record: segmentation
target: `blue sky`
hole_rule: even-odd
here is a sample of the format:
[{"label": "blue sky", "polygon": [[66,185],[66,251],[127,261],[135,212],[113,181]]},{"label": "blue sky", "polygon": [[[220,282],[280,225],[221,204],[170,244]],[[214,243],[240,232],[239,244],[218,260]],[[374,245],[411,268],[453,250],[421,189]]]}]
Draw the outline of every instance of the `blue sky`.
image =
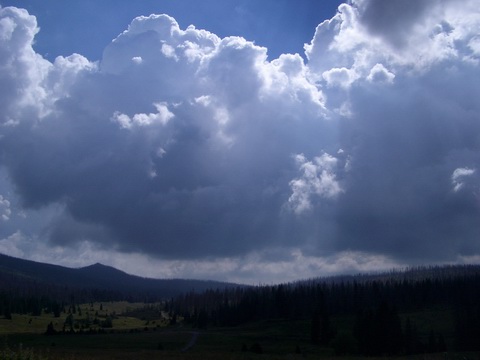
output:
[{"label": "blue sky", "polygon": [[0,252],[19,257],[75,267],[101,262],[141,276],[201,278],[251,283],[268,283],[342,273],[382,270],[423,264],[480,263],[480,70],[480,14],[477,0],[455,1],[353,0],[348,3],[309,1],[100,1],[0,1]]}]

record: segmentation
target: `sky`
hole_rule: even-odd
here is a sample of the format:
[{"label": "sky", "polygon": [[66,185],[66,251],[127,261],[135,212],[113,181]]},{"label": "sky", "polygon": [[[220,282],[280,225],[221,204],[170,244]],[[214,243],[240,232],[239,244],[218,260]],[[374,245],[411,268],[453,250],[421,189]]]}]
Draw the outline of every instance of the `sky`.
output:
[{"label": "sky", "polygon": [[480,11],[478,0],[405,1],[401,0],[301,1],[264,0],[148,1],[60,1],[0,0],[0,253],[77,268],[98,262],[146,277],[211,279],[253,284],[269,284],[327,275],[379,271],[418,265],[480,263]]}]

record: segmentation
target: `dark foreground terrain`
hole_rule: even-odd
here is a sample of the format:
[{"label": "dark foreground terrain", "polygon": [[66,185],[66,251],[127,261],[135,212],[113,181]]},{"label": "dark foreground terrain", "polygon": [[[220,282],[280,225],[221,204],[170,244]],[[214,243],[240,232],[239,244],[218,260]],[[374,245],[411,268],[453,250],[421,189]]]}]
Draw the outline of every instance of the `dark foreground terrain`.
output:
[{"label": "dark foreground terrain", "polygon": [[[330,347],[317,346],[301,335],[307,325],[300,322],[267,322],[232,328],[197,330],[179,328],[96,334],[68,335],[60,334],[49,336],[38,334],[14,334],[4,337],[1,359],[138,359],[300,359],[308,358],[315,359],[350,359],[365,358],[360,355],[336,355],[334,349]],[[464,352],[448,351],[410,355],[378,355],[377,359],[467,359],[479,359],[480,352]]]},{"label": "dark foreground terrain", "polygon": [[[1,359],[119,359],[279,359],[350,359],[365,358],[360,355],[335,355],[334,349],[327,347],[319,347],[302,338],[297,331],[306,325],[301,323],[284,322],[272,324],[266,323],[254,324],[244,327],[215,329],[196,331],[178,328],[128,333],[124,332],[92,335],[59,335],[47,336],[31,334],[13,334],[4,338],[4,342]],[[480,352],[463,352],[450,351],[407,355],[376,356],[377,359],[459,359],[479,359]]]},{"label": "dark foreground terrain", "polygon": [[[236,359],[329,359],[384,358],[407,359],[480,359],[480,266],[457,266],[418,268],[388,273],[322,278],[272,286],[249,287],[210,282],[211,288],[176,288],[174,294],[161,288],[165,283],[139,278],[139,285],[135,285],[135,278],[112,268],[96,265],[94,273],[88,269],[77,272],[68,280],[68,269],[63,273],[65,285],[52,284],[49,271],[42,278],[43,264],[17,263],[13,257],[2,263],[0,259],[0,359]],[[91,287],[85,278],[96,274],[100,277]],[[124,288],[113,286],[121,282],[116,276],[131,281]],[[108,277],[109,288],[101,288],[102,277]]]}]

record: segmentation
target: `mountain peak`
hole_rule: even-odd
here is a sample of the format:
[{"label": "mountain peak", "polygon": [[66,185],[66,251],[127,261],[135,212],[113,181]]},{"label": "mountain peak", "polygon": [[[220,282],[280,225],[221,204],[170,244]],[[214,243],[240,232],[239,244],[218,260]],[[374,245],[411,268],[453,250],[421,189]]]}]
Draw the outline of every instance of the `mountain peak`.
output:
[{"label": "mountain peak", "polygon": [[157,298],[169,298],[190,290],[203,291],[214,288],[224,288],[237,286],[233,284],[210,281],[189,280],[175,279],[177,280],[152,279],[131,275],[121,270],[97,262],[89,266],[78,268],[69,268],[57,265],[48,264],[26,260],[0,254],[0,277],[7,279],[6,284],[15,284],[22,280],[25,287],[32,286],[32,284],[46,284],[50,286],[60,286],[67,285],[72,289],[89,289],[117,291],[123,295],[127,294],[133,298],[145,298],[144,294],[149,294]]},{"label": "mountain peak", "polygon": [[115,273],[119,273],[126,274],[126,273],[111,266],[106,265],[97,262],[97,263],[77,269],[83,272],[99,272],[104,273],[106,272],[110,274]]},{"label": "mountain peak", "polygon": [[106,265],[105,265],[101,263],[98,262],[96,263],[85,267],[90,268],[100,268],[111,267]]}]

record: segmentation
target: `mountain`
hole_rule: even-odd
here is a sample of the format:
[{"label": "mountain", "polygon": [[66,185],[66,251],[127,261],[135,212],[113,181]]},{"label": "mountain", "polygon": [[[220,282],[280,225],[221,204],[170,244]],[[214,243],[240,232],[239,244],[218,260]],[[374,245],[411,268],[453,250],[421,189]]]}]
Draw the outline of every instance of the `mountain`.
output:
[{"label": "mountain", "polygon": [[67,289],[78,291],[83,290],[95,291],[103,293],[107,292],[112,296],[120,298],[137,299],[145,298],[152,299],[166,299],[189,291],[202,292],[208,289],[221,289],[238,286],[231,283],[211,281],[176,279],[152,279],[131,275],[115,268],[98,263],[81,268],[72,268],[26,260],[0,254],[0,290],[22,289],[23,292],[42,292],[54,293],[63,292]]}]

